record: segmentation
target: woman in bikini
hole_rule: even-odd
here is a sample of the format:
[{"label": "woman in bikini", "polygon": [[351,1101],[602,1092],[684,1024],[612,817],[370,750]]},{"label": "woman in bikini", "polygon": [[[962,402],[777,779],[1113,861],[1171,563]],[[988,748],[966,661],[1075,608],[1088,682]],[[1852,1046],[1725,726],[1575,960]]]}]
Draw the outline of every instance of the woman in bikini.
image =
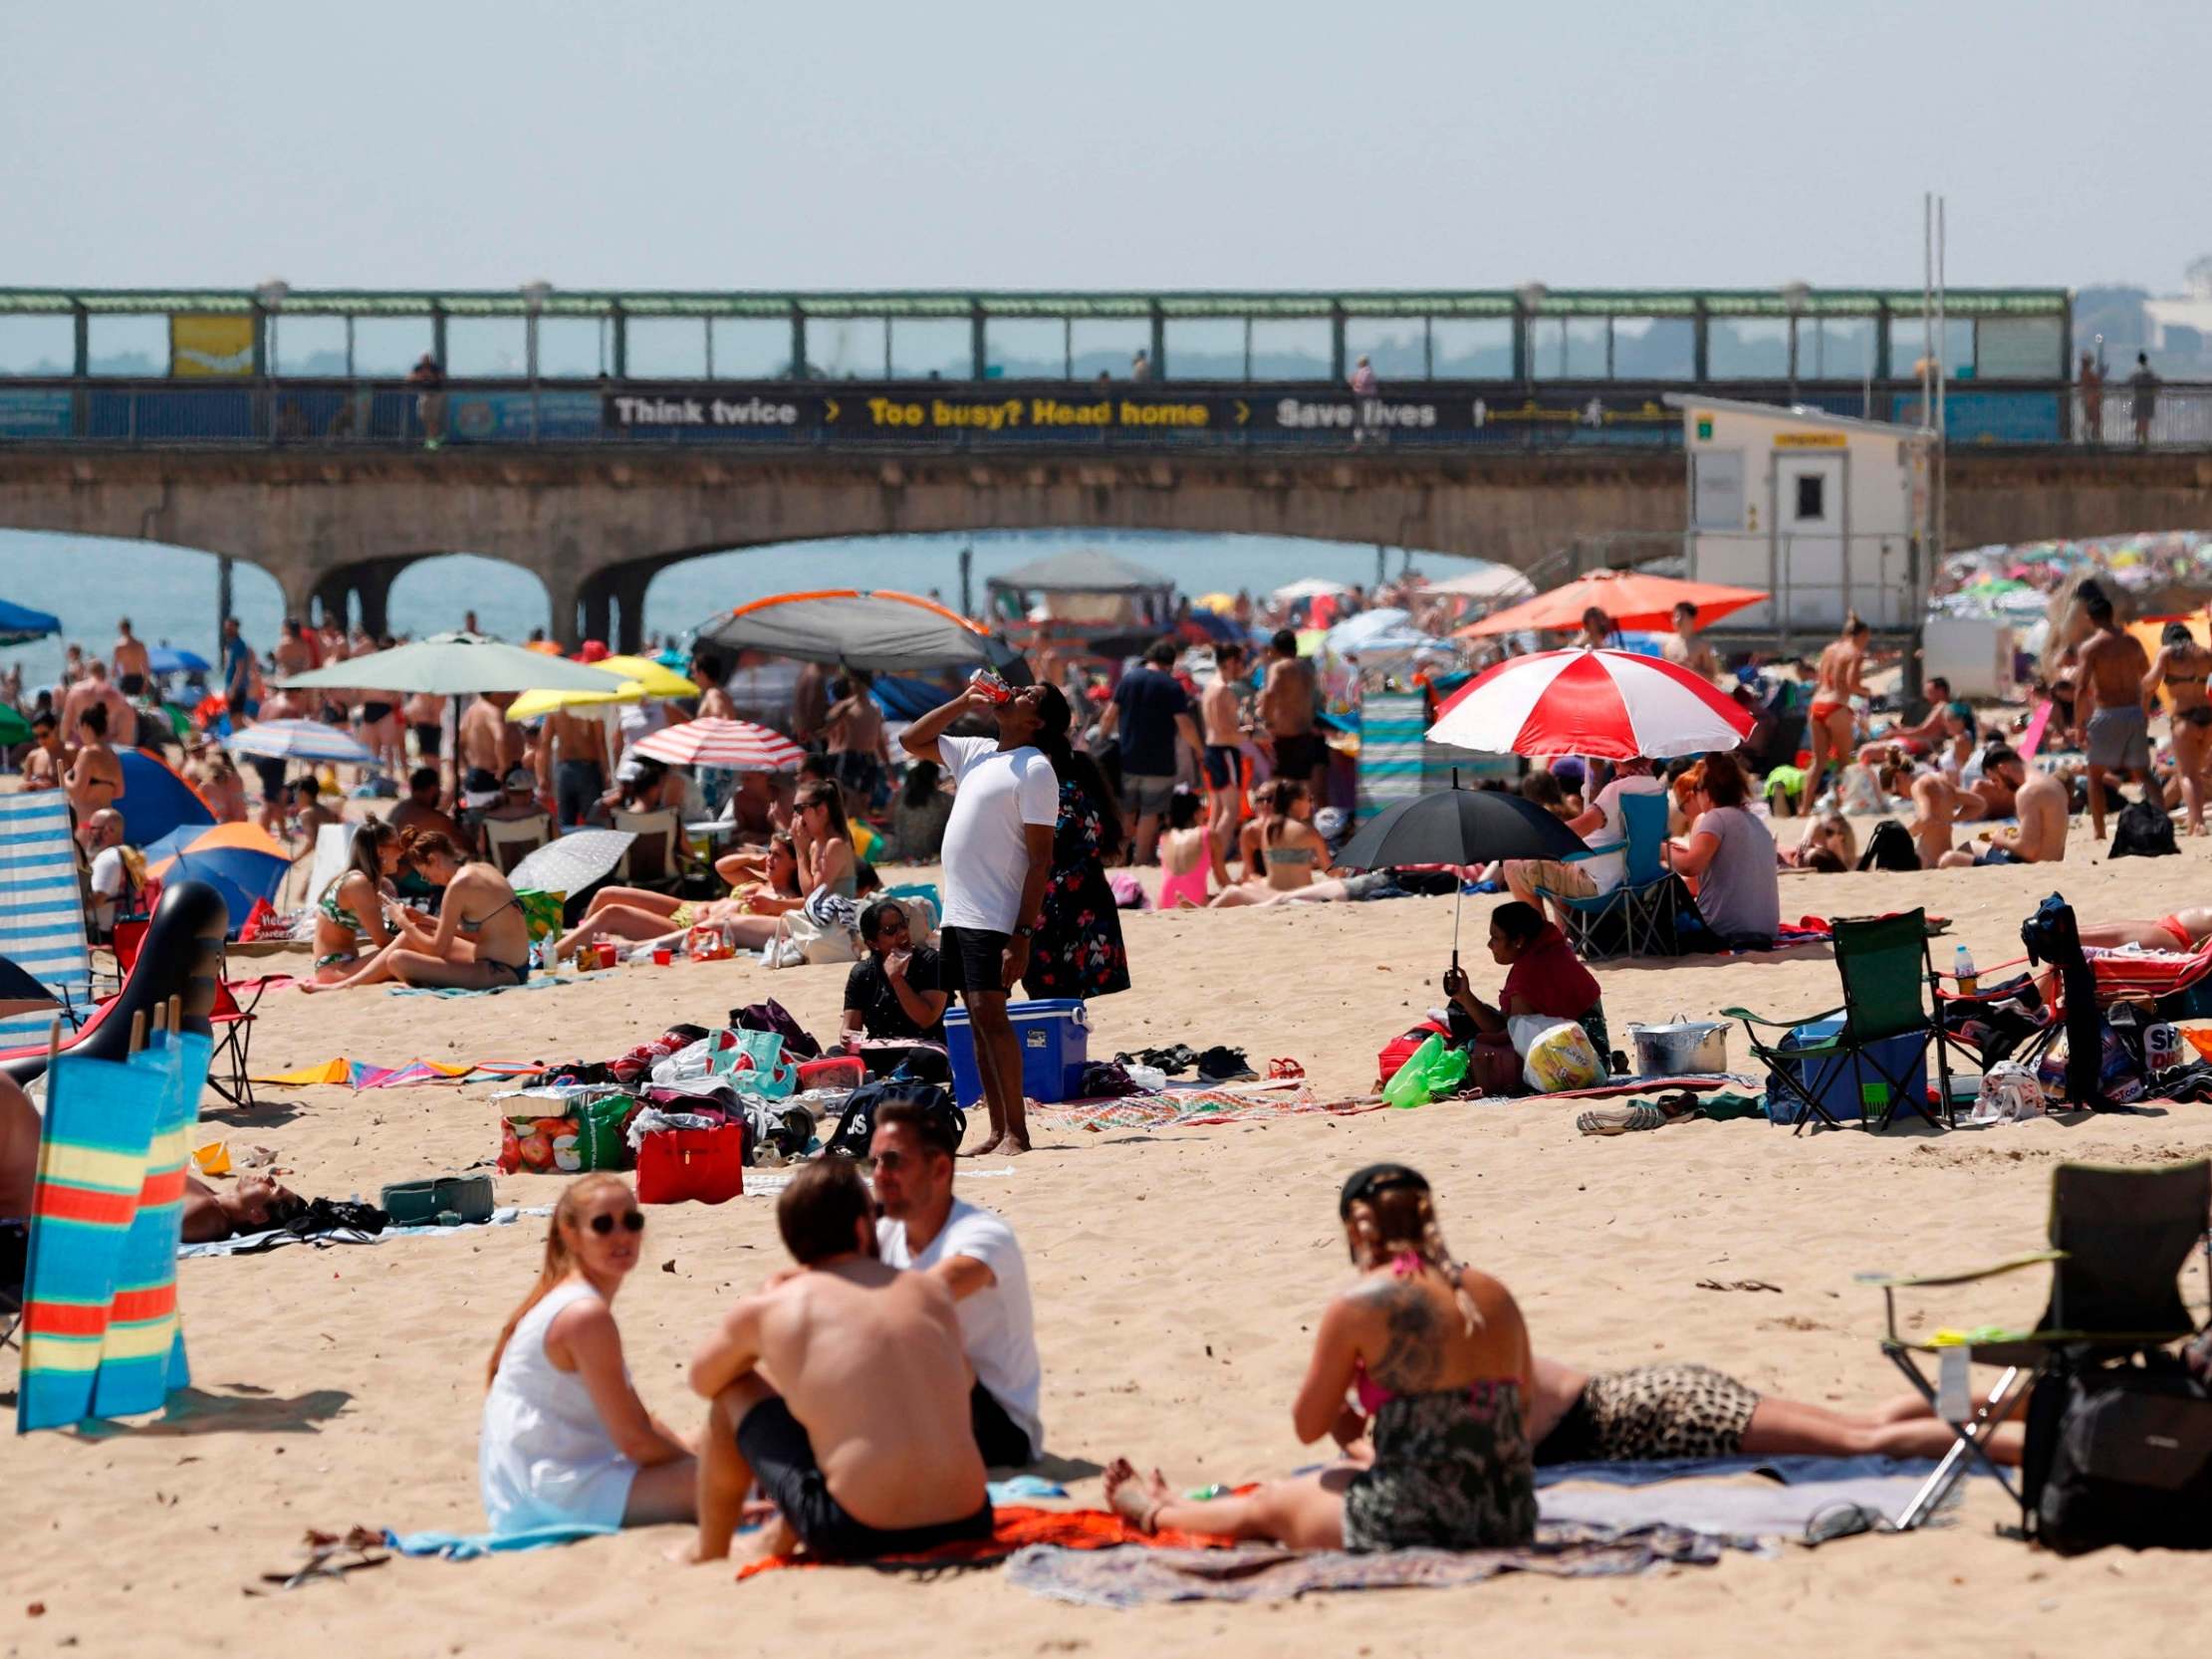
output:
[{"label": "woman in bikini", "polygon": [[1403,1165],[1377,1164],[1353,1174],[1341,1193],[1340,1215],[1358,1280],[1331,1303],[1319,1322],[1314,1350],[1293,1408],[1294,1428],[1304,1443],[1332,1434],[1342,1446],[1370,1442],[1369,1462],[1339,1462],[1314,1475],[1266,1483],[1242,1496],[1193,1503],[1177,1499],[1157,1471],[1142,1478],[1125,1458],[1106,1471],[1106,1498],[1135,1526],[1277,1541],[1294,1548],[1375,1550],[1420,1546],[1459,1549],[1522,1544],[1532,1539],[1537,1518],[1531,1445],[1524,1423],[1533,1376],[1529,1340],[1520,1310],[1502,1283],[1453,1260],[1441,1236],[1426,1180]]},{"label": "woman in bikini", "polygon": [[315,908],[315,943],[314,979],[322,985],[349,979],[360,968],[364,938],[372,952],[386,946],[395,934],[384,922],[384,901],[397,899],[391,881],[403,863],[402,833],[383,820],[368,820],[355,831],[349,865],[324,893]]},{"label": "woman in bikini", "polygon": [[584,919],[559,940],[556,958],[563,961],[604,937],[642,943],[684,935],[694,924],[730,922],[754,914],[776,915],[805,901],[799,883],[799,860],[790,835],[779,831],[771,838],[766,855],[766,880],[748,882],[723,900],[687,901],[642,888],[609,887],[594,895]]},{"label": "woman in bikini", "polygon": [[1205,809],[1201,798],[1179,790],[1168,801],[1167,826],[1157,842],[1161,873],[1157,904],[1161,910],[1206,906],[1211,862],[1211,827],[1201,822]]},{"label": "woman in bikini", "polygon": [[2205,834],[2204,809],[2208,759],[2212,759],[2212,699],[2207,696],[2207,678],[2212,675],[2212,651],[2195,640],[2185,622],[2173,621],[2164,626],[2161,646],[2142,685],[2146,707],[2163,685],[2171,702],[2171,738],[2185,812],[2185,833],[2192,836]]},{"label": "woman in bikini", "polygon": [[433,885],[445,889],[434,934],[401,916],[398,934],[350,977],[328,984],[302,985],[305,992],[346,989],[394,979],[410,986],[483,990],[509,988],[527,983],[531,966],[529,933],[522,905],[506,877],[489,863],[466,861],[459,847],[440,830],[402,832],[402,859]]},{"label": "woman in bikini", "polygon": [[[1588,1371],[1537,1356],[1528,1422],[1538,1466],[1568,1463],[1713,1459],[1791,1454],[1940,1459],[1956,1444],[1953,1430],[1919,1397],[1904,1396],[1870,1412],[1846,1412],[1761,1394],[1731,1376],[1693,1363],[1661,1363],[1607,1371]],[[1986,1445],[1999,1462],[2019,1463],[2024,1431],[2016,1424],[1995,1427]]]},{"label": "woman in bikini", "polygon": [[1808,746],[1812,756],[1812,781],[1807,800],[1818,800],[1823,792],[1827,767],[1832,763],[1840,767],[1852,760],[1854,719],[1849,698],[1868,695],[1863,680],[1865,650],[1871,628],[1853,611],[1846,614],[1840,637],[1824,649],[1819,660],[1816,689],[1809,711]]},{"label": "woman in bikini", "polygon": [[1259,815],[1241,830],[1240,845],[1245,873],[1244,880],[1215,896],[1210,907],[1228,907],[1275,902],[1279,897],[1311,886],[1318,875],[1327,876],[1334,866],[1327,840],[1311,827],[1314,805],[1310,787],[1300,779],[1272,779],[1259,790]]},{"label": "woman in bikini", "polygon": [[2208,939],[2212,939],[2212,906],[2187,907],[2165,917],[2115,921],[2101,924],[2080,924],[2080,941],[2085,948],[2104,950],[2123,949],[2132,944],[2146,951],[2192,953]]}]

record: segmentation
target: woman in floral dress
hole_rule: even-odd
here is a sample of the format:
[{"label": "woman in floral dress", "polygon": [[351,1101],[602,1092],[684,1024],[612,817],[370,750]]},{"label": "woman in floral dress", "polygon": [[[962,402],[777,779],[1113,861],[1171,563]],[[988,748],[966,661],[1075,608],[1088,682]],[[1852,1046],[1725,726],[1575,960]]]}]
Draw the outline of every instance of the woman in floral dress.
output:
[{"label": "woman in floral dress", "polygon": [[1057,688],[1048,687],[1039,708],[1043,724],[1035,740],[1051,761],[1060,781],[1059,817],[1056,828],[1054,863],[1042,904],[1042,922],[1034,938],[1023,987],[1032,999],[1086,999],[1126,990],[1131,982],[1115,904],[1103,862],[1118,850],[1123,830],[1109,793],[1091,756],[1074,751],[1069,741],[1070,705]]}]

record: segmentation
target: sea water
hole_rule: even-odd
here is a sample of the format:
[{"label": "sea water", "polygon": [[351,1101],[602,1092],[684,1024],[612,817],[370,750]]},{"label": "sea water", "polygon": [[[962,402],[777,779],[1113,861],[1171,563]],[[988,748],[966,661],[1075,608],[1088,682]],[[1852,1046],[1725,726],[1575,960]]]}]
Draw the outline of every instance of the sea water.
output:
[{"label": "sea water", "polygon": [[[970,604],[980,609],[990,575],[1043,557],[1087,547],[1105,547],[1159,572],[1187,595],[1246,590],[1258,595],[1308,576],[1372,586],[1380,558],[1393,578],[1409,563],[1401,550],[1282,538],[1094,532],[1016,532],[821,541],[700,556],[660,572],[646,592],[645,632],[679,641],[718,611],[776,592],[823,587],[892,588],[960,605],[960,552],[971,547]],[[64,635],[0,650],[0,666],[22,662],[28,686],[50,683],[59,675],[66,640],[106,653],[122,616],[145,642],[175,646],[218,659],[217,560],[209,554],[152,544],[0,530],[0,598],[60,617]],[[483,630],[516,641],[548,623],[547,597],[535,574],[504,562],[462,554],[418,561],[397,578],[388,599],[391,629],[414,636],[457,627],[472,608]],[[276,581],[248,563],[234,564],[232,607],[247,641],[264,655],[277,638],[284,604]],[[1410,556],[1412,567],[1439,579],[1464,573],[1482,562],[1423,553]]]}]

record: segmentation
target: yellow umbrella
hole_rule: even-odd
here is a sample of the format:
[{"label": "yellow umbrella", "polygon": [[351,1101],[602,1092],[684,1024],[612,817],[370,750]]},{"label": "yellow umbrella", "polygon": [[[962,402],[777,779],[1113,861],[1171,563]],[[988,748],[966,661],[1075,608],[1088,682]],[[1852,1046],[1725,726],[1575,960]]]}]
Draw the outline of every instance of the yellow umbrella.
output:
[{"label": "yellow umbrella", "polygon": [[531,690],[520,695],[506,713],[509,721],[529,720],[561,708],[626,703],[658,698],[697,696],[699,685],[650,657],[611,654],[590,666],[610,674],[610,689],[603,691]]},{"label": "yellow umbrella", "polygon": [[1200,595],[1192,601],[1195,607],[1210,610],[1220,615],[1227,615],[1233,610],[1235,603],[1234,596],[1226,592],[1216,592]]}]

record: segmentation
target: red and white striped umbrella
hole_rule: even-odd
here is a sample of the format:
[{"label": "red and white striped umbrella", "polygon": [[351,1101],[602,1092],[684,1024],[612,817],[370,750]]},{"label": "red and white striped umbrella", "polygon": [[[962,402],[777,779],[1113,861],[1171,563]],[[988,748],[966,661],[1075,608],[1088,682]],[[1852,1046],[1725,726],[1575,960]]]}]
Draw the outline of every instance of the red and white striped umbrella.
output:
[{"label": "red and white striped umbrella", "polygon": [[1735,748],[1752,730],[1752,714],[1699,676],[1661,659],[1621,651],[1581,648],[1537,653],[1509,659],[1479,676],[1446,703],[1426,735],[1431,741],[1484,752],[1624,759],[1639,756],[1657,759]]},{"label": "red and white striped umbrella", "polygon": [[673,765],[709,767],[745,772],[787,772],[797,769],[806,752],[792,740],[764,726],[744,720],[701,718],[663,728],[635,742],[633,753]]}]

